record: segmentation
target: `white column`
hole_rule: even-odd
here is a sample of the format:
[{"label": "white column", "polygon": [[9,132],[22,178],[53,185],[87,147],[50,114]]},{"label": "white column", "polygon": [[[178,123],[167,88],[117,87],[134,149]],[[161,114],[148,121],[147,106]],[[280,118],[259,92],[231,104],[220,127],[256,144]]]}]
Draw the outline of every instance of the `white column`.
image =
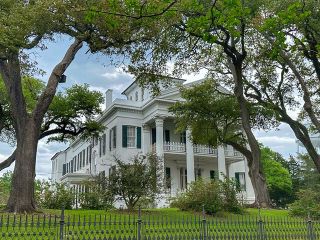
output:
[{"label": "white column", "polygon": [[218,168],[219,176],[219,180],[224,180],[224,175],[225,177],[227,173],[226,170],[226,165],[225,152],[223,144],[222,146],[220,146],[222,145],[218,146]]},{"label": "white column", "polygon": [[194,166],[194,155],[192,139],[191,133],[190,129],[187,129],[186,132],[186,156],[187,174],[187,183],[191,183],[191,182],[195,181]]},{"label": "white column", "polygon": [[143,133],[142,135],[143,139],[142,144],[142,148],[143,154],[146,154],[150,152],[151,148],[151,135],[150,126],[146,124],[143,124],[142,129],[143,129]]},{"label": "white column", "polygon": [[164,154],[163,147],[163,119],[159,118],[158,117],[155,121],[156,127],[156,153],[158,157],[162,159]]}]

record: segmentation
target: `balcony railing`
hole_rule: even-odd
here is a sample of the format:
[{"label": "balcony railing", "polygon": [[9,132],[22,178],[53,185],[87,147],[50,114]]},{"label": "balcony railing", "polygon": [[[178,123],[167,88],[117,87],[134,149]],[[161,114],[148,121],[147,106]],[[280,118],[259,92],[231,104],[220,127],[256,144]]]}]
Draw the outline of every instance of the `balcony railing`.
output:
[{"label": "balcony railing", "polygon": [[239,151],[233,150],[225,150],[225,156],[228,157],[242,157],[243,156]]},{"label": "balcony railing", "polygon": [[216,156],[217,154],[217,149],[213,148],[209,146],[205,145],[194,144],[193,147],[194,153],[197,154],[214,155]]},{"label": "balcony railing", "polygon": [[[164,142],[163,147],[164,152],[181,153],[185,153],[186,151],[186,145],[185,143],[175,142]],[[193,147],[194,154],[199,155],[211,155],[216,156],[219,154],[218,153],[217,149],[207,145],[194,144]],[[225,149],[225,156],[228,157],[243,157],[243,155],[239,152],[235,150],[231,149]],[[152,144],[152,151],[156,153],[156,144]]]},{"label": "balcony railing", "polygon": [[184,143],[174,142],[164,142],[164,146],[163,144],[164,150],[166,152],[185,152],[186,150],[186,145]]}]

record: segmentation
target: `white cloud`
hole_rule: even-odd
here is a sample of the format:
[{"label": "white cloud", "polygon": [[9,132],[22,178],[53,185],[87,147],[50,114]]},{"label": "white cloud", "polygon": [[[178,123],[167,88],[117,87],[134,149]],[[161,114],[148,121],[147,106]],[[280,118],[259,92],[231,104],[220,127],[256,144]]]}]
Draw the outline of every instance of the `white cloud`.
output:
[{"label": "white cloud", "polygon": [[206,77],[208,71],[205,69],[201,69],[198,73],[190,74],[188,74],[182,75],[182,78],[187,80],[186,83],[202,79]]},{"label": "white cloud", "polygon": [[258,137],[257,139],[261,142],[267,144],[294,144],[295,142],[295,138],[286,137],[278,136],[266,136],[262,137]]},{"label": "white cloud", "polygon": [[9,156],[1,154],[0,155],[0,162],[4,160]]},{"label": "white cloud", "polygon": [[132,78],[135,76],[129,73],[124,71],[124,67],[120,66],[120,67],[115,68],[107,70],[107,71],[100,75],[106,79],[112,81],[123,78]]}]

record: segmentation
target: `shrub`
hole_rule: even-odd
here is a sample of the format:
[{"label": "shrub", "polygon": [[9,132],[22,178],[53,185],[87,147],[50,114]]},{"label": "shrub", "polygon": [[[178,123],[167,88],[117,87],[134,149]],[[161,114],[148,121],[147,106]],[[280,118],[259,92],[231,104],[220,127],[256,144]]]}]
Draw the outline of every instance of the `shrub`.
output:
[{"label": "shrub", "polygon": [[86,191],[82,193],[79,195],[80,207],[83,209],[101,210],[104,209],[104,210],[111,209],[113,206],[114,201],[115,197],[109,189],[108,186],[108,179],[104,176],[100,175],[96,177],[87,181],[81,183],[85,186]]},{"label": "shrub", "polygon": [[320,193],[311,189],[306,189],[304,190],[300,190],[297,194],[298,199],[293,203],[289,205],[289,208],[291,215],[303,217],[307,217],[309,213],[311,217],[319,219],[320,217]]},{"label": "shrub", "polygon": [[52,183],[45,181],[41,182],[41,183],[37,194],[36,192],[36,197],[38,205],[42,208],[51,209],[60,209],[63,207],[66,209],[72,209],[73,202],[74,198],[74,194],[72,192],[70,188],[68,188],[66,184],[60,183]]},{"label": "shrub", "polygon": [[238,189],[237,185],[235,181],[225,177],[224,181],[220,181],[221,190],[223,199],[223,210],[228,211],[226,212],[241,213],[242,211],[241,205],[237,197],[237,189]]},{"label": "shrub", "polygon": [[224,182],[220,181],[205,181],[201,179],[194,182],[189,185],[187,190],[176,198],[175,198],[171,204],[172,207],[176,207],[182,210],[202,211],[203,206],[206,214],[215,214],[220,211],[226,211],[238,213],[242,210],[236,196],[236,190],[234,182],[226,179]]}]

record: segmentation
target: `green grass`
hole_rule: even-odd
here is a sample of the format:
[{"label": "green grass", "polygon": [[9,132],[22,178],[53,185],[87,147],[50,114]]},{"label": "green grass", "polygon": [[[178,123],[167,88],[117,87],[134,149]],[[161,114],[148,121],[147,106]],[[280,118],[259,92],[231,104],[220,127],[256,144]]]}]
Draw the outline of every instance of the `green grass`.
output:
[{"label": "green grass", "polygon": [[[95,236],[101,238],[105,237],[110,238],[128,236],[135,236],[137,232],[137,219],[138,211],[129,212],[124,210],[102,211],[104,210],[65,210],[65,235],[81,239]],[[188,236],[197,239],[203,230],[203,218],[202,213],[183,211],[172,208],[165,208],[163,209],[144,209],[141,211],[142,225],[142,235],[154,237],[171,235],[174,236]],[[31,233],[29,237],[25,240],[36,239],[36,236],[42,233],[42,239],[48,239],[58,233],[60,218],[55,218],[56,224],[52,221],[50,226],[48,223],[49,216],[55,215],[60,216],[61,210],[43,210],[42,214],[33,215],[33,226],[30,222],[32,216],[28,215],[28,226],[24,224],[26,215],[22,215],[21,219],[17,216],[10,214],[0,215],[0,222],[2,219],[2,228],[0,225],[0,239],[5,239],[11,234],[10,239],[21,239],[21,233],[26,234]],[[234,233],[243,236],[241,237],[250,236],[256,239],[258,226],[257,221],[257,217],[259,213],[258,209],[246,209],[242,215],[226,213],[215,216],[206,216],[207,233],[212,236],[230,236]],[[278,238],[272,239],[301,239],[306,233],[306,222],[302,219],[289,217],[288,211],[284,210],[262,209],[260,213],[264,221],[264,230],[270,234],[277,234]],[[320,234],[320,223],[315,223],[314,226]],[[9,217],[10,222],[8,226],[5,223]],[[46,233],[49,236],[43,237]]]}]

